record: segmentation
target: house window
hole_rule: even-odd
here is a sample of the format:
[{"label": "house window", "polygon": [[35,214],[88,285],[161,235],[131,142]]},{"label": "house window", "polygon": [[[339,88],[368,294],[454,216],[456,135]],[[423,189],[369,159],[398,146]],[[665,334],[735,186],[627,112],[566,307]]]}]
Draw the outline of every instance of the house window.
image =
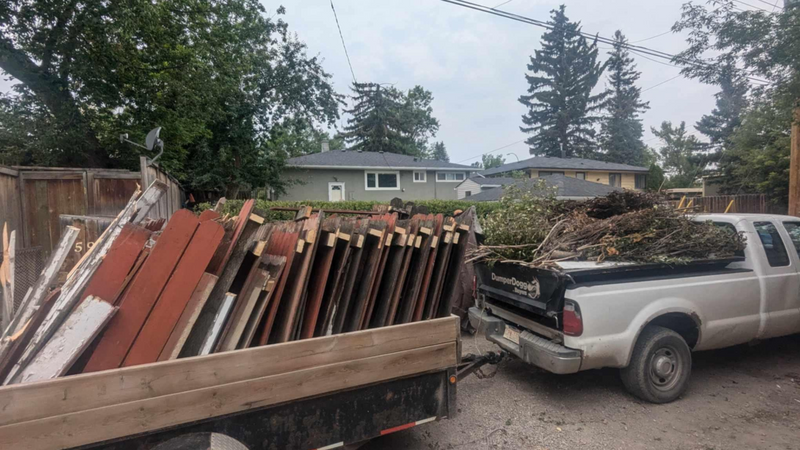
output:
[{"label": "house window", "polygon": [[635,189],[642,189],[642,190],[646,188],[646,184],[647,176],[646,174],[636,174],[635,177]]},{"label": "house window", "polygon": [[609,173],[609,185],[613,187],[621,187],[622,175],[621,173]]},{"label": "house window", "polygon": [[424,171],[414,171],[413,174],[413,181],[416,182],[426,182],[426,172]]},{"label": "house window", "polygon": [[465,174],[462,172],[437,172],[437,179],[436,177],[437,182],[456,182],[456,181],[460,182],[465,180]]},{"label": "house window", "polygon": [[562,171],[539,171],[539,177],[543,177],[553,175],[564,175],[564,172]]},{"label": "house window", "polygon": [[466,191],[465,193],[465,197],[470,197],[472,194],[472,192],[470,191]]},{"label": "house window", "polygon": [[400,190],[399,176],[399,172],[365,172],[365,186],[366,190]]},{"label": "house window", "polygon": [[575,177],[578,179],[585,180],[586,178],[586,172],[576,172],[576,173]]}]

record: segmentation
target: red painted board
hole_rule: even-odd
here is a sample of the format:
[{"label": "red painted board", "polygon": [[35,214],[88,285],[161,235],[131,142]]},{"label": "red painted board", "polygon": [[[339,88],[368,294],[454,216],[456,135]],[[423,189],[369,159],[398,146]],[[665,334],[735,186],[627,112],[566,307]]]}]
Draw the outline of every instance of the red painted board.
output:
[{"label": "red painted board", "polygon": [[81,297],[80,303],[90,295],[112,304],[120,291],[126,278],[135,264],[151,232],[143,227],[128,223],[123,228],[89,282]]},{"label": "red painted board", "polygon": [[217,219],[221,217],[221,215],[217,212],[209,209],[202,212],[199,217],[200,222],[203,222]]},{"label": "red painted board", "polygon": [[254,199],[245,201],[239,213],[235,228],[233,231],[230,243],[227,247],[220,247],[214,256],[206,269],[206,271],[215,275],[220,276],[224,270],[227,263],[230,258],[234,248],[248,221],[254,205]]},{"label": "red painted board", "polygon": [[156,362],[197,285],[222,238],[225,229],[215,221],[207,221],[200,224],[175,269],[173,273],[122,364],[123,367]]},{"label": "red painted board", "polygon": [[172,273],[199,224],[199,219],[188,210],[179,210],[172,216],[146,261],[128,287],[124,295],[120,300],[120,308],[109,324],[91,358],[84,369],[84,373],[117,368],[121,365],[130,348]]}]

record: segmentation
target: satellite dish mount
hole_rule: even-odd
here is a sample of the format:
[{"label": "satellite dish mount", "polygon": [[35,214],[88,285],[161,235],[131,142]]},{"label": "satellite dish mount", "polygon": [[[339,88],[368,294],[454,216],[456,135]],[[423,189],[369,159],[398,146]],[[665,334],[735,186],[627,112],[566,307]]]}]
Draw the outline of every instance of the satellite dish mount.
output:
[{"label": "satellite dish mount", "polygon": [[147,158],[147,165],[150,166],[156,162],[164,152],[164,142],[159,137],[161,127],[156,127],[148,133],[145,139],[145,145],[139,144],[128,139],[129,135],[126,133],[120,135],[120,143],[128,143],[134,146],[150,151],[157,147],[159,148],[159,152],[153,159]]}]

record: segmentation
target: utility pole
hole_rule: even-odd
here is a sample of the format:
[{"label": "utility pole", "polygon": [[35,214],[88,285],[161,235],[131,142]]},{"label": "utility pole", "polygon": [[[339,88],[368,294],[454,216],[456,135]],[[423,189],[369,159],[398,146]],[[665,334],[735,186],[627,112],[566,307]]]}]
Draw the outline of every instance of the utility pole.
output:
[{"label": "utility pole", "polygon": [[[791,130],[790,174],[788,214],[794,216],[800,216],[800,100],[796,100]],[[784,14],[790,14],[789,10],[795,8],[800,5],[800,1],[796,0],[785,0],[784,5]]]}]

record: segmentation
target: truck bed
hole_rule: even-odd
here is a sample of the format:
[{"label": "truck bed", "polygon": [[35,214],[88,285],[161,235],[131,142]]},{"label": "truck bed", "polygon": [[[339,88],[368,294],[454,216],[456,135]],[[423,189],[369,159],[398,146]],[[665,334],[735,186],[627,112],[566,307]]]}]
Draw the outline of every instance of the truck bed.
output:
[{"label": "truck bed", "polygon": [[[216,419],[234,417],[303,400],[359,389],[385,382],[436,373],[454,369],[458,361],[459,341],[458,317],[445,318],[273,345],[74,376],[34,383],[18,384],[0,388],[0,440],[5,448],[40,450],[96,446],[117,443],[113,448],[148,448],[119,444],[133,437],[156,432],[166,438],[171,430],[183,427],[195,427]],[[309,430],[307,449],[331,444],[318,430]],[[405,420],[398,413],[395,420]]]}]

